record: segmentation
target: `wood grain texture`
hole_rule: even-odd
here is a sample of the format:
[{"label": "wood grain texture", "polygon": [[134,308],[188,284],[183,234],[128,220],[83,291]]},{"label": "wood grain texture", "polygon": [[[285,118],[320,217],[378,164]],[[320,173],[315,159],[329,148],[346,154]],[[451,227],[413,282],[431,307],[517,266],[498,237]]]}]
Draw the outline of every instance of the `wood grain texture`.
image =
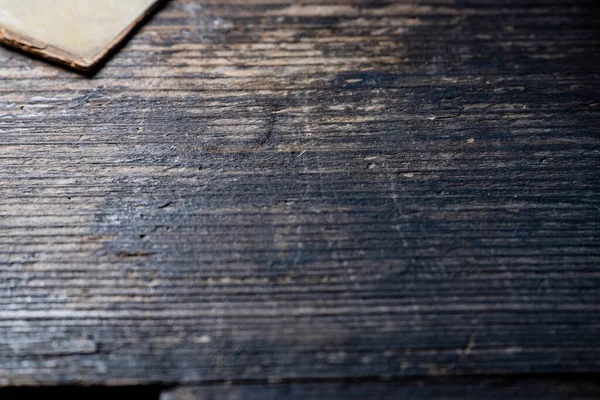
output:
[{"label": "wood grain texture", "polygon": [[358,379],[495,374],[600,372],[599,125],[599,6],[595,0],[419,1],[179,0],[171,2],[91,80],[0,48],[0,385],[49,384],[197,384],[218,380]]}]

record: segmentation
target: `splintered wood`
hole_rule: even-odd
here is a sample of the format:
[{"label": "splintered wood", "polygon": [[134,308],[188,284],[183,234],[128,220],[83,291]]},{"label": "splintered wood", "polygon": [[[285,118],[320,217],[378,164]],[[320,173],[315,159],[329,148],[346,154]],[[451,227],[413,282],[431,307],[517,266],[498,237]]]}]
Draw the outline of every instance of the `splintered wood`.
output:
[{"label": "splintered wood", "polygon": [[118,44],[152,9],[160,1],[154,0],[57,0],[52,1],[40,0],[0,0],[0,41],[10,45],[81,70],[88,70],[92,68]]}]

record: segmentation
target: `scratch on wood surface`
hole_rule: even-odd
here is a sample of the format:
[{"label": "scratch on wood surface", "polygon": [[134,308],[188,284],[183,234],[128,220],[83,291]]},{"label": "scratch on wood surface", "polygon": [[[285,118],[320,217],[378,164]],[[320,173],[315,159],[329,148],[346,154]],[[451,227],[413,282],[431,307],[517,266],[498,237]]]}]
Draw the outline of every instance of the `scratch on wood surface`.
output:
[{"label": "scratch on wood surface", "polygon": [[449,375],[598,372],[599,347],[598,198],[598,93],[596,5],[584,0],[573,3],[520,1],[339,2],[328,0],[315,4],[293,0],[276,3],[253,0],[233,3],[174,0],[93,78],[84,78],[0,48],[0,372],[0,383],[73,384],[190,384],[234,380],[269,382],[322,377],[354,381]]}]

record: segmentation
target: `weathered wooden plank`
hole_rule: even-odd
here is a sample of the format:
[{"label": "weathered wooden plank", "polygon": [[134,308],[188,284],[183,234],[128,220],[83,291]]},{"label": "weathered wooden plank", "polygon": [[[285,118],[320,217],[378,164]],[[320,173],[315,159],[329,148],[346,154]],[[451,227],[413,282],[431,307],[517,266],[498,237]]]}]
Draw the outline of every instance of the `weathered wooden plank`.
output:
[{"label": "weathered wooden plank", "polygon": [[524,373],[599,372],[600,351],[598,301],[600,292],[599,205],[598,5],[593,1],[320,1],[171,1],[169,5],[91,80],[0,48],[0,384],[198,384],[214,380],[321,379]]}]

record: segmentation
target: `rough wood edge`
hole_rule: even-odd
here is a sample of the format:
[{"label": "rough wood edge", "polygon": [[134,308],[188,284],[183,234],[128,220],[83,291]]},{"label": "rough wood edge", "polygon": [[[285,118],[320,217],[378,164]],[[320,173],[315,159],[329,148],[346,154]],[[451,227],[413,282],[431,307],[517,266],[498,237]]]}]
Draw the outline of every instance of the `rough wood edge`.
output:
[{"label": "rough wood edge", "polygon": [[332,381],[252,382],[240,383],[228,382],[199,385],[182,385],[162,389],[159,400],[246,399],[285,399],[290,400],[311,399],[315,400],[324,399],[331,400],[335,399],[354,400],[375,398],[380,399],[397,399],[407,398],[411,399],[432,400],[504,399],[508,400],[541,398],[548,399],[596,399],[600,391],[597,375],[590,374],[542,375],[509,375],[450,377],[435,378],[429,377],[420,377],[389,381],[368,380],[364,381]]}]

